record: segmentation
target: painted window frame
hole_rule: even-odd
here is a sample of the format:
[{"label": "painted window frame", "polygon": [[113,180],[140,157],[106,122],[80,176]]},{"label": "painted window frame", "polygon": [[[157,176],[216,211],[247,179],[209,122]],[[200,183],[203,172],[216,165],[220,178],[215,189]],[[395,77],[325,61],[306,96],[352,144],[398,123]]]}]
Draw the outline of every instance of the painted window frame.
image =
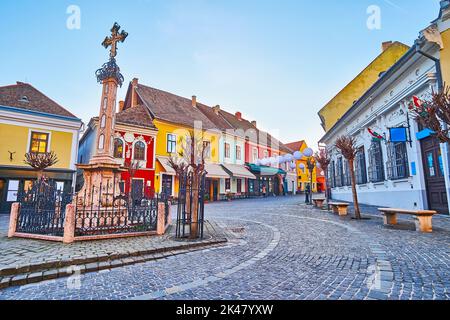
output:
[{"label": "painted window frame", "polygon": [[[113,141],[114,145],[113,146],[113,154],[114,158],[119,159],[125,159],[126,151],[126,144],[124,139],[120,137],[115,137]],[[116,140],[120,140],[122,143],[123,150],[122,151],[122,156],[120,157],[116,157],[116,146],[115,142]]]},{"label": "painted window frame", "polygon": [[[32,153],[43,154],[48,153],[50,148],[50,142],[51,132],[46,131],[30,130],[28,149],[28,152]],[[44,135],[47,137],[45,141],[46,145],[46,151],[44,152],[34,152],[32,151],[32,147],[34,139],[33,138],[33,134]],[[38,141],[44,141],[39,139],[38,139]],[[40,145],[40,143],[38,148],[39,150]]]},{"label": "painted window frame", "polygon": [[[132,147],[132,159],[137,161],[141,161],[143,162],[147,161],[147,143],[145,141],[141,140],[136,140],[138,141],[134,141]],[[136,146],[138,143],[142,143],[144,146],[144,159],[136,159]]]},{"label": "painted window frame", "polygon": [[[172,133],[167,133],[166,136],[166,152],[170,154],[177,153],[177,140],[178,138],[176,134]],[[173,140],[169,140],[169,136],[174,138]],[[170,146],[171,148],[168,147]]]}]

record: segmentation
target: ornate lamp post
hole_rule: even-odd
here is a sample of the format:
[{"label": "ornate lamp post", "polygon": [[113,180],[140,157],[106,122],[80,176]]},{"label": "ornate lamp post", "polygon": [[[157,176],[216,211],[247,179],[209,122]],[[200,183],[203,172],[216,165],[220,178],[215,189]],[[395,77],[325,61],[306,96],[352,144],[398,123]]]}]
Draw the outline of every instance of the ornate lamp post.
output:
[{"label": "ornate lamp post", "polygon": [[307,159],[307,163],[306,165],[309,172],[310,177],[310,181],[309,194],[308,204],[312,204],[312,193],[313,177],[313,173],[316,165],[313,157],[308,157]]}]

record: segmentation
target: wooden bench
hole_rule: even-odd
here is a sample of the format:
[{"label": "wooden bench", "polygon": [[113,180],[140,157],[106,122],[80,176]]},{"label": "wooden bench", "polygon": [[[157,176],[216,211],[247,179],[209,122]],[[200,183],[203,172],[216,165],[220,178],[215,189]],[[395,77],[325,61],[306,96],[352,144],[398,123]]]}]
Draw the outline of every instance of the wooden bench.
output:
[{"label": "wooden bench", "polygon": [[333,213],[338,214],[340,215],[338,216],[347,216],[348,214],[348,210],[349,204],[347,203],[331,202],[328,204],[332,207]]},{"label": "wooden bench", "polygon": [[427,233],[432,233],[432,216],[438,213],[436,211],[422,210],[408,210],[392,208],[379,208],[378,210],[383,214],[384,218],[384,225],[397,225],[397,214],[413,215],[415,217],[416,231]]},{"label": "wooden bench", "polygon": [[322,199],[318,198],[320,199],[313,199],[314,205],[317,208],[321,208],[319,209],[323,208],[323,205],[326,199]]}]

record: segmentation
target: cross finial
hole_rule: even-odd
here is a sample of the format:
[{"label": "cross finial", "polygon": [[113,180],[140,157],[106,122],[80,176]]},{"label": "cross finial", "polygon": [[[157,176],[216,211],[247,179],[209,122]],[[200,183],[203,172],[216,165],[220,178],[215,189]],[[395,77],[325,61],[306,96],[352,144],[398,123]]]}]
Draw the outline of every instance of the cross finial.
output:
[{"label": "cross finial", "polygon": [[105,48],[107,48],[111,46],[110,53],[110,58],[113,59],[116,57],[117,53],[117,43],[120,42],[124,42],[128,35],[128,33],[123,30],[119,33],[120,28],[121,28],[119,24],[116,22],[112,28],[111,31],[111,37],[106,37],[102,44]]}]

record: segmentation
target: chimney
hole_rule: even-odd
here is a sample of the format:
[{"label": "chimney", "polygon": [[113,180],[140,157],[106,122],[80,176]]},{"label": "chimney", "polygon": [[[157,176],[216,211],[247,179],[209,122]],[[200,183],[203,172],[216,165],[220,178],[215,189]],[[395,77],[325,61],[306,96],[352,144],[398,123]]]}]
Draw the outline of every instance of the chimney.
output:
[{"label": "chimney", "polygon": [[386,51],[393,43],[392,41],[386,41],[388,42],[383,42],[382,45],[382,52]]},{"label": "chimney", "polygon": [[131,108],[136,107],[138,103],[138,99],[136,90],[138,86],[139,81],[138,78],[134,78],[132,81],[131,85],[132,85],[131,103]]},{"label": "chimney", "polygon": [[240,121],[242,121],[242,113],[240,112],[236,112],[235,115],[236,118]]},{"label": "chimney", "polygon": [[124,101],[119,101],[119,112],[118,110],[119,113],[123,111],[124,109]]},{"label": "chimney", "polygon": [[213,107],[213,110],[216,115],[218,115],[220,111],[220,105],[215,105],[217,106]]},{"label": "chimney", "polygon": [[257,122],[256,121],[252,121],[251,123],[256,129],[257,125]]},{"label": "chimney", "polygon": [[197,98],[194,94],[192,97],[192,107],[196,108],[197,106]]}]

